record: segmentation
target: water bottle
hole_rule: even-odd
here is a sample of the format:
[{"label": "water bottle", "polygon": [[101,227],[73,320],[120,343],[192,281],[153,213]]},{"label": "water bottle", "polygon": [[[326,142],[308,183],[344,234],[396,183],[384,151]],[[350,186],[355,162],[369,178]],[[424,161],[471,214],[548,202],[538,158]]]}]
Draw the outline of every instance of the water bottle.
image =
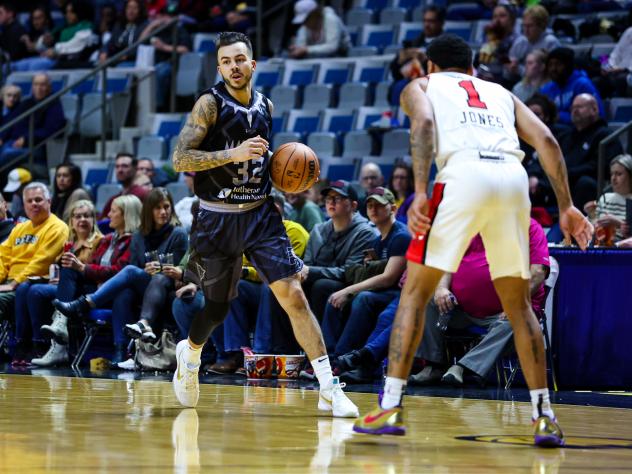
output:
[{"label": "water bottle", "polygon": [[[450,311],[444,313],[440,313],[436,325],[438,329],[442,332],[446,331],[448,327],[449,321],[452,316],[454,311],[450,309]],[[457,304],[456,298],[452,295],[450,295],[450,299],[455,308]]]}]

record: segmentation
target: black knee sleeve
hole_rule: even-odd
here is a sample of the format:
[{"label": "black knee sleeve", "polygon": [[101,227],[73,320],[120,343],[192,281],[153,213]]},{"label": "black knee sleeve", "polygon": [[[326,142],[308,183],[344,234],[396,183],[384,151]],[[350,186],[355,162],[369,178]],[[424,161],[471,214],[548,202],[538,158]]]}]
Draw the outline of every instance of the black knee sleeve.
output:
[{"label": "black knee sleeve", "polygon": [[229,310],[230,302],[218,302],[206,300],[204,308],[197,313],[194,317],[189,332],[189,338],[194,344],[201,345],[205,343],[213,330],[223,322]]}]

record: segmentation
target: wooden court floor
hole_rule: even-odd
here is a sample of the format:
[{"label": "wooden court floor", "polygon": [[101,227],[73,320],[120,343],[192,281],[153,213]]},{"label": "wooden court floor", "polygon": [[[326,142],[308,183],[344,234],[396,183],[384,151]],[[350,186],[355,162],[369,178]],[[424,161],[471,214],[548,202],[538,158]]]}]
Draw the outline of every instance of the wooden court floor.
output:
[{"label": "wooden court floor", "polygon": [[[556,410],[566,432],[569,446],[563,449],[547,450],[530,447],[530,404],[515,402],[415,396],[406,399],[409,434],[404,437],[374,437],[351,433],[352,421],[319,416],[316,408],[317,394],[314,390],[231,386],[202,384],[199,408],[184,410],[178,407],[169,382],[155,381],[125,381],[105,379],[0,374],[0,473],[78,472],[193,473],[213,472],[232,473],[436,473],[539,473],[632,472],[632,409],[556,405]],[[352,393],[351,397],[364,412],[375,403],[376,394]]]}]

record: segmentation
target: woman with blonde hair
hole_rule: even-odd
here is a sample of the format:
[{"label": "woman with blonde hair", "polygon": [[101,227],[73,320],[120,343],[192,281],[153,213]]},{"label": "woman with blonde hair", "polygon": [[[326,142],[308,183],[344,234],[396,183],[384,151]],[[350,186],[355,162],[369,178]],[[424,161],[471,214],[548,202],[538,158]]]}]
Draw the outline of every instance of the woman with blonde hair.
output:
[{"label": "woman with blonde hair", "polygon": [[53,300],[53,306],[63,314],[70,317],[77,317],[87,312],[92,308],[104,308],[111,304],[113,308],[112,323],[114,333],[115,351],[112,360],[113,365],[122,361],[127,344],[127,338],[124,332],[125,324],[137,320],[135,309],[141,301],[146,290],[154,275],[162,271],[162,267],[166,262],[166,257],[170,255],[170,266],[182,259],[188,247],[188,237],[186,231],[182,228],[173,211],[173,200],[167,189],[158,187],[152,190],[144,200],[140,228],[132,235],[130,264],[97,290],[93,292],[84,292],[82,296],[72,301]]},{"label": "woman with blonde hair", "polygon": [[[92,291],[122,270],[130,261],[130,247],[132,235],[140,226],[141,202],[135,195],[124,195],[114,199],[108,216],[113,232],[100,239],[93,251],[88,252],[82,249],[74,252],[66,252],[62,255],[59,282],[53,292],[44,288],[48,285],[34,285],[28,293],[28,306],[30,315],[41,315],[50,314],[52,300],[71,301],[87,291]],[[62,364],[68,361],[67,345],[68,341],[67,317],[55,310],[52,324],[42,326],[41,331],[52,339],[50,350],[42,357],[33,359],[30,363],[40,366],[48,366]],[[71,213],[71,222],[77,221],[81,223],[90,220],[94,222],[96,218],[96,211],[90,201],[79,201],[73,205]]]}]

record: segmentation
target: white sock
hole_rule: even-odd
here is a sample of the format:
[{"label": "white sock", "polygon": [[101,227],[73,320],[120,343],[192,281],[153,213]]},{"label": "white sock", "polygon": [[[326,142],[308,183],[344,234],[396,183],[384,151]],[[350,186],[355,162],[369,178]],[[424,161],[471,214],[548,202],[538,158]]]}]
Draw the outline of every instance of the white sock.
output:
[{"label": "white sock", "polygon": [[532,405],[532,416],[535,421],[538,418],[543,415],[547,416],[553,420],[555,416],[551,407],[548,388],[544,388],[542,389],[530,390],[531,401]]},{"label": "white sock", "polygon": [[201,359],[202,347],[196,349],[192,347],[192,346],[189,340],[186,347],[186,349],[184,352],[184,356],[188,366],[191,368],[195,366],[199,366],[201,363]]},{"label": "white sock", "polygon": [[332,371],[328,355],[325,355],[310,361],[313,369],[314,369],[314,373],[318,380],[321,389],[327,388],[331,385],[333,378]]},{"label": "white sock", "polygon": [[381,403],[381,407],[384,409],[390,409],[399,406],[401,403],[404,389],[406,384],[406,380],[387,376],[386,379],[383,396]]}]

